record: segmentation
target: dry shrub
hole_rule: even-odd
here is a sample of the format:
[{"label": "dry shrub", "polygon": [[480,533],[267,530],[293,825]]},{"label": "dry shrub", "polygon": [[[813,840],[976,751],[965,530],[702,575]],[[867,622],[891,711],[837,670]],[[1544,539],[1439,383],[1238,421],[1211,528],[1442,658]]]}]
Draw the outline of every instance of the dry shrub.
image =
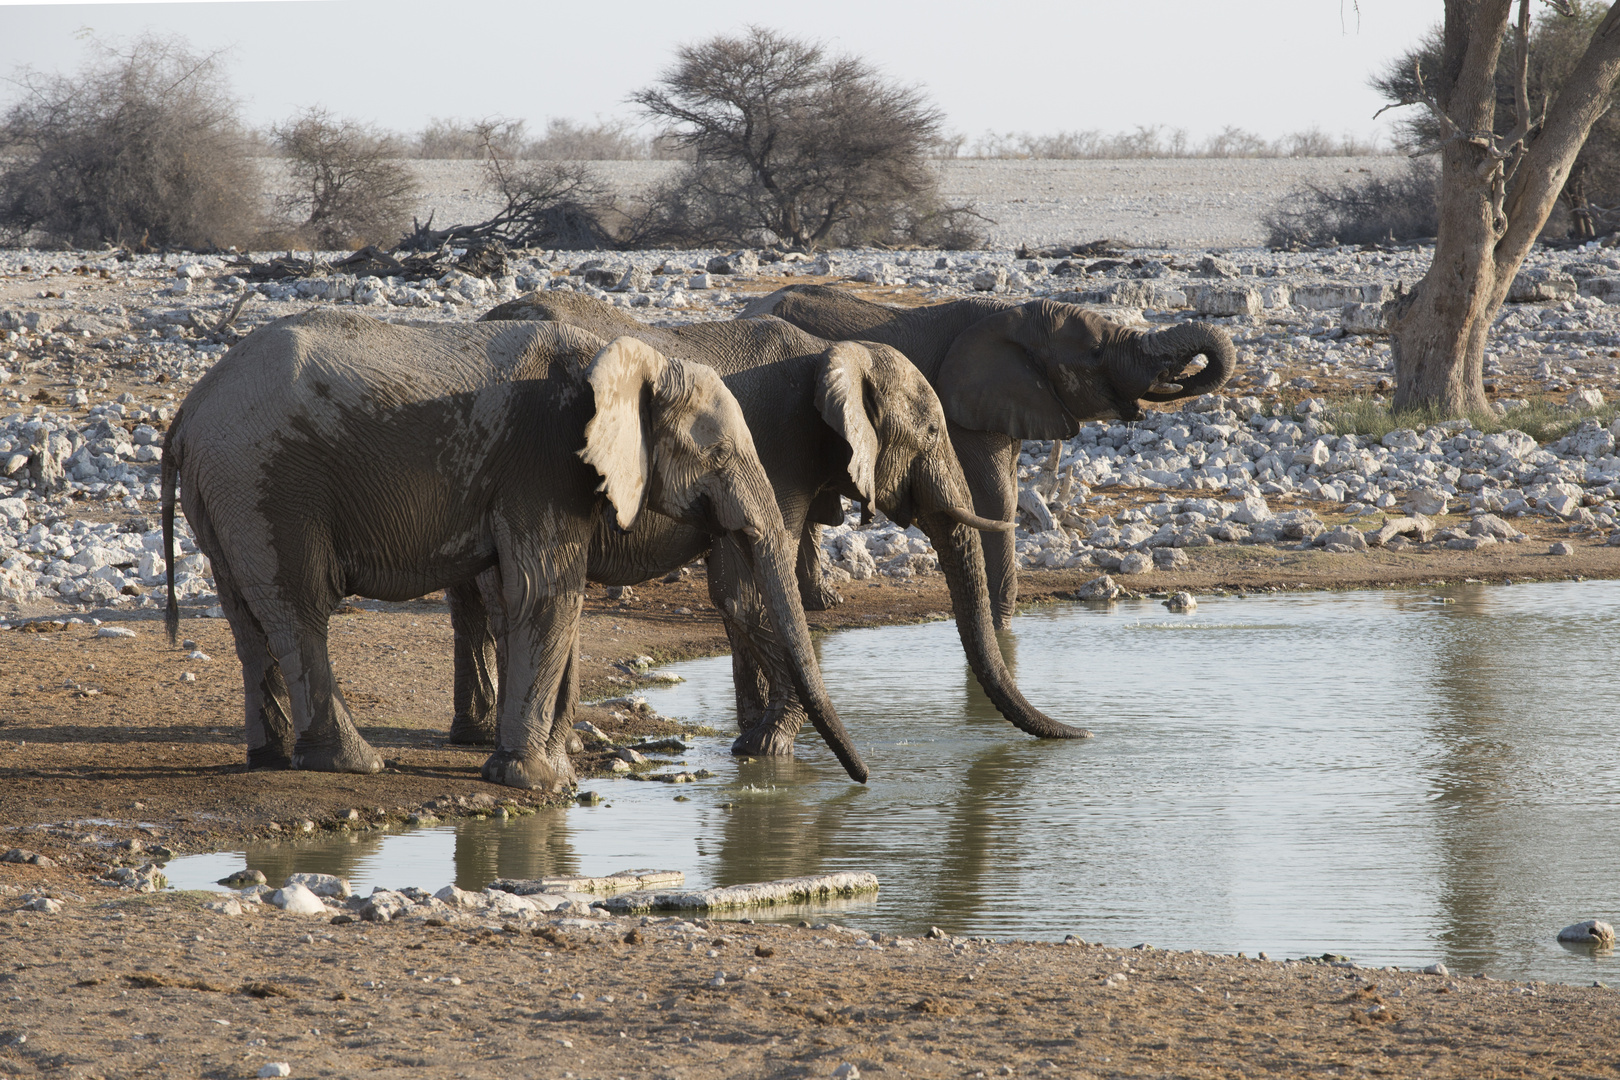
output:
[{"label": "dry shrub", "polygon": [[199,54],[180,38],[148,37],[135,40],[125,52],[97,45],[97,55],[73,75],[22,73],[18,79],[24,97],[6,112],[0,132],[6,160],[0,166],[0,226],[11,241],[88,248],[110,243],[142,248],[210,249],[245,243],[259,230],[259,181],[247,139],[217,54]]},{"label": "dry shrub", "polygon": [[294,189],[276,202],[303,243],[325,249],[348,249],[371,243],[390,243],[406,229],[418,183],[398,159],[403,149],[396,138],[350,119],[335,118],[323,108],[308,108],[272,131],[278,147],[287,159]]},{"label": "dry shrub", "polygon": [[1337,243],[1358,244],[1401,242],[1432,237],[1437,233],[1439,169],[1431,159],[1413,159],[1405,171],[1389,178],[1372,175],[1345,181],[1332,188],[1309,185],[1286,195],[1262,220],[1268,231],[1268,244],[1276,249]]}]

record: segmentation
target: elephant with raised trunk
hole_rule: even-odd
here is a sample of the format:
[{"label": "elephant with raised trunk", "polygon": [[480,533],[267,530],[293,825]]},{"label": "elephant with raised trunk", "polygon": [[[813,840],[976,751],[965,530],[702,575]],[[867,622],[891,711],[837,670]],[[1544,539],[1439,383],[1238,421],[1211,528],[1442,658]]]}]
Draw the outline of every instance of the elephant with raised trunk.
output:
[{"label": "elephant with raised trunk", "polygon": [[[596,530],[630,530],[651,513],[704,537],[725,536],[753,569],[760,599],[780,640],[781,668],[814,723],[854,778],[867,774],[825,694],[797,595],[793,561],[797,533],[787,533],[742,412],[714,371],[660,353],[632,337],[606,342],[575,327],[524,322],[406,328],[329,310],[276,320],[239,343],[191,390],[165,440],[163,526],[171,568],[176,483],[197,543],[209,559],[243,667],[250,766],[375,773],[383,762],[360,735],[333,677],[327,648],[328,618],[346,594],[402,601],[442,588],[471,590],[491,633],[502,682],[492,710],[494,752],[482,767],[485,779],[509,786],[558,790],[574,780],[567,750],[578,687],[578,637],[588,553]],[[170,569],[169,632],[173,640],[179,619]]]},{"label": "elephant with raised trunk", "polygon": [[[741,318],[773,315],[822,338],[863,340],[892,346],[906,355],[935,388],[949,422],[948,430],[973,497],[974,511],[989,519],[1013,522],[1018,503],[1017,464],[1021,440],[1069,439],[1078,433],[1081,421],[1104,418],[1140,419],[1142,401],[1167,402],[1217,391],[1235,371],[1236,351],[1226,330],[1205,322],[1184,323],[1159,330],[1122,326],[1078,306],[1046,300],[1022,303],[972,298],[912,309],[889,308],[824,285],[787,286],[746,306]],[[1018,583],[1015,545],[1011,534],[990,532],[983,541],[996,627],[1004,627],[1016,609]],[[801,580],[807,555],[819,551],[818,529],[812,525],[801,539]],[[838,600],[825,590],[804,595],[806,608],[819,609]]]},{"label": "elephant with raised trunk", "polygon": [[[1004,717],[1029,734],[1051,738],[1081,738],[1090,734],[1045,716],[1024,698],[1004,664],[992,626],[979,530],[1011,528],[1007,523],[987,521],[968,509],[970,494],[945,431],[945,416],[927,380],[897,350],[876,344],[824,341],[775,319],[703,323],[666,330],[642,324],[610,304],[567,291],[532,294],[494,309],[484,319],[548,319],[568,323],[602,336],[634,336],[669,356],[712,366],[735,397],[748,423],[789,533],[797,538],[809,521],[842,521],[841,496],[854,499],[904,525],[917,524],[932,542],[947,581],[961,639],[973,672]],[[709,587],[732,644],[741,735],[732,748],[736,754],[791,754],[793,736],[802,719],[793,685],[782,672],[773,614],[757,604],[749,568],[727,537],[718,537],[709,552]],[[710,546],[709,538],[674,526],[648,514],[627,535],[599,529],[592,543],[588,575],[603,584],[631,584],[682,565]],[[451,601],[458,659],[456,728],[469,741],[480,737],[479,702],[489,700],[487,651],[474,596]]]}]

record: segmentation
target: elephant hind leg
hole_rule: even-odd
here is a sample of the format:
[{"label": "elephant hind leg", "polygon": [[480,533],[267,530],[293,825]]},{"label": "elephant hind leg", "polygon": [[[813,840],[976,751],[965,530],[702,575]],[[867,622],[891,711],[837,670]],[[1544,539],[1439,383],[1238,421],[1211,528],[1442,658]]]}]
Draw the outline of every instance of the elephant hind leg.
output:
[{"label": "elephant hind leg", "polygon": [[454,671],[454,714],[448,742],[458,745],[493,745],[497,739],[496,639],[490,625],[489,614],[477,583],[475,579],[445,589],[453,629]]},{"label": "elephant hind leg", "polygon": [[323,618],[318,625],[306,624],[301,627],[292,650],[279,657],[288,685],[296,719],[308,721],[298,725],[299,733],[293,756],[294,767],[305,770],[370,774],[381,771],[383,760],[359,733],[333,676],[328,649],[327,628]]},{"label": "elephant hind leg", "polygon": [[254,612],[266,629],[269,647],[284,677],[297,735],[292,754],[293,768],[328,772],[375,773],[382,768],[382,759],[358,732],[333,674],[329,657],[327,618],[322,608],[318,615],[311,604],[296,612],[280,598],[253,603]]},{"label": "elephant hind leg", "polygon": [[252,769],[288,769],[292,767],[295,733],[287,687],[280,668],[271,653],[264,629],[248,607],[223,564],[215,563],[216,592],[233,633],[236,651],[243,670],[246,738],[248,747],[247,764]]}]

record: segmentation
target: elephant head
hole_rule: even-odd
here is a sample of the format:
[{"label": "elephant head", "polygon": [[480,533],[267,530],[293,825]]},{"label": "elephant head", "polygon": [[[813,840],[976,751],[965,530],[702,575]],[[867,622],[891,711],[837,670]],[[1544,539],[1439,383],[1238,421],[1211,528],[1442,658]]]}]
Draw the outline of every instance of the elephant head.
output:
[{"label": "elephant head", "polygon": [[[1219,327],[1195,321],[1158,330],[1121,326],[1079,307],[1050,301],[1039,301],[1003,309],[973,324],[954,338],[934,382],[948,418],[969,430],[1002,432],[1018,440],[1071,438],[1083,420],[1110,417],[1133,420],[1141,417],[1140,401],[1164,402],[1217,391],[1235,371],[1236,354],[1229,335]],[[1206,362],[1202,368],[1191,368],[1201,354]]]},{"label": "elephant head", "polygon": [[1013,523],[989,520],[972,513],[973,499],[949,437],[942,405],[922,373],[896,349],[871,343],[839,342],[822,354],[815,402],[823,418],[848,445],[850,453],[843,493],[879,510],[904,527],[916,523],[933,545],[948,586],[960,636],[974,674],[1003,715],[1023,731],[1045,738],[1084,738],[1090,733],[1057,722],[1025,701],[1005,665],[994,635],[993,616],[979,531],[1010,531]]},{"label": "elephant head", "polygon": [[752,436],[736,400],[712,368],[671,358],[633,337],[619,337],[601,350],[586,370],[585,379],[595,397],[596,413],[586,427],[581,458],[598,471],[616,526],[628,530],[642,511],[648,508],[709,533],[730,535],[751,566],[791,665],[795,687],[813,724],[854,780],[865,782],[868,773],[825,692],[800,603],[794,563],[798,543],[787,535],[773,489],[757,455]]}]

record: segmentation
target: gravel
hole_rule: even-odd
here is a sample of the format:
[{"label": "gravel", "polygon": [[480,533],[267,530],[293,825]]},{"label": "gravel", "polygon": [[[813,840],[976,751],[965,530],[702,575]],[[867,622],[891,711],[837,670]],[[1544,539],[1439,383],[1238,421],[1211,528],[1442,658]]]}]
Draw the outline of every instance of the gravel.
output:
[{"label": "gravel", "polygon": [[[1385,535],[1381,516],[1541,517],[1598,541],[1615,530],[1620,428],[1589,417],[1569,436],[1543,446],[1521,432],[1487,434],[1458,421],[1369,439],[1336,431],[1329,399],[1387,393],[1393,369],[1379,306],[1423,274],[1433,249],[1275,251],[1214,243],[1251,243],[1263,200],[1302,178],[1326,179],[1349,169],[1392,167],[1389,159],[1291,161],[959,162],[946,165],[948,194],[1003,199],[1013,222],[1047,220],[1050,231],[1019,225],[1019,239],[1034,244],[1104,235],[1174,246],[1130,246],[1100,257],[1049,249],[1021,257],[1004,247],[975,252],[841,250],[759,264],[760,251],[519,252],[506,276],[488,280],[455,271],[424,283],[343,275],[250,284],[225,256],[151,255],[119,261],[112,252],[0,251],[0,600],[27,610],[161,608],[165,566],[156,517],[162,432],[188,389],[226,350],[208,330],[241,300],[238,331],[323,303],[359,308],[380,318],[461,322],[532,289],[574,289],[626,307],[653,323],[734,317],[758,294],[796,280],[863,282],[870,296],[925,302],[988,294],[1014,299],[1046,297],[1087,305],[1118,321],[1156,326],[1197,318],[1225,325],[1239,347],[1239,373],[1224,396],[1208,396],[1132,424],[1093,422],[1065,443],[1027,442],[1020,463],[1018,558],[1024,568],[1094,568],[1139,575],[1174,564],[1172,550],[1215,544],[1307,545],[1334,551],[1410,543],[1470,549],[1519,537],[1461,527]],[[1524,406],[1524,395],[1554,395],[1577,417],[1620,392],[1620,257],[1595,244],[1569,251],[1535,250],[1493,326],[1484,371],[1499,414]],[[822,532],[834,576],[902,578],[936,572],[934,552],[921,534],[881,520],[863,529],[853,517]],[[214,604],[209,567],[179,520],[176,577],[181,601]],[[473,197],[477,167],[465,162],[412,163],[444,197]],[[1142,227],[1180,200],[1192,226],[1152,238]],[[652,183],[668,163],[604,163],[631,183]],[[1317,513],[1357,517],[1355,536]],[[1310,501],[1316,509],[1278,510],[1277,499]]]}]

